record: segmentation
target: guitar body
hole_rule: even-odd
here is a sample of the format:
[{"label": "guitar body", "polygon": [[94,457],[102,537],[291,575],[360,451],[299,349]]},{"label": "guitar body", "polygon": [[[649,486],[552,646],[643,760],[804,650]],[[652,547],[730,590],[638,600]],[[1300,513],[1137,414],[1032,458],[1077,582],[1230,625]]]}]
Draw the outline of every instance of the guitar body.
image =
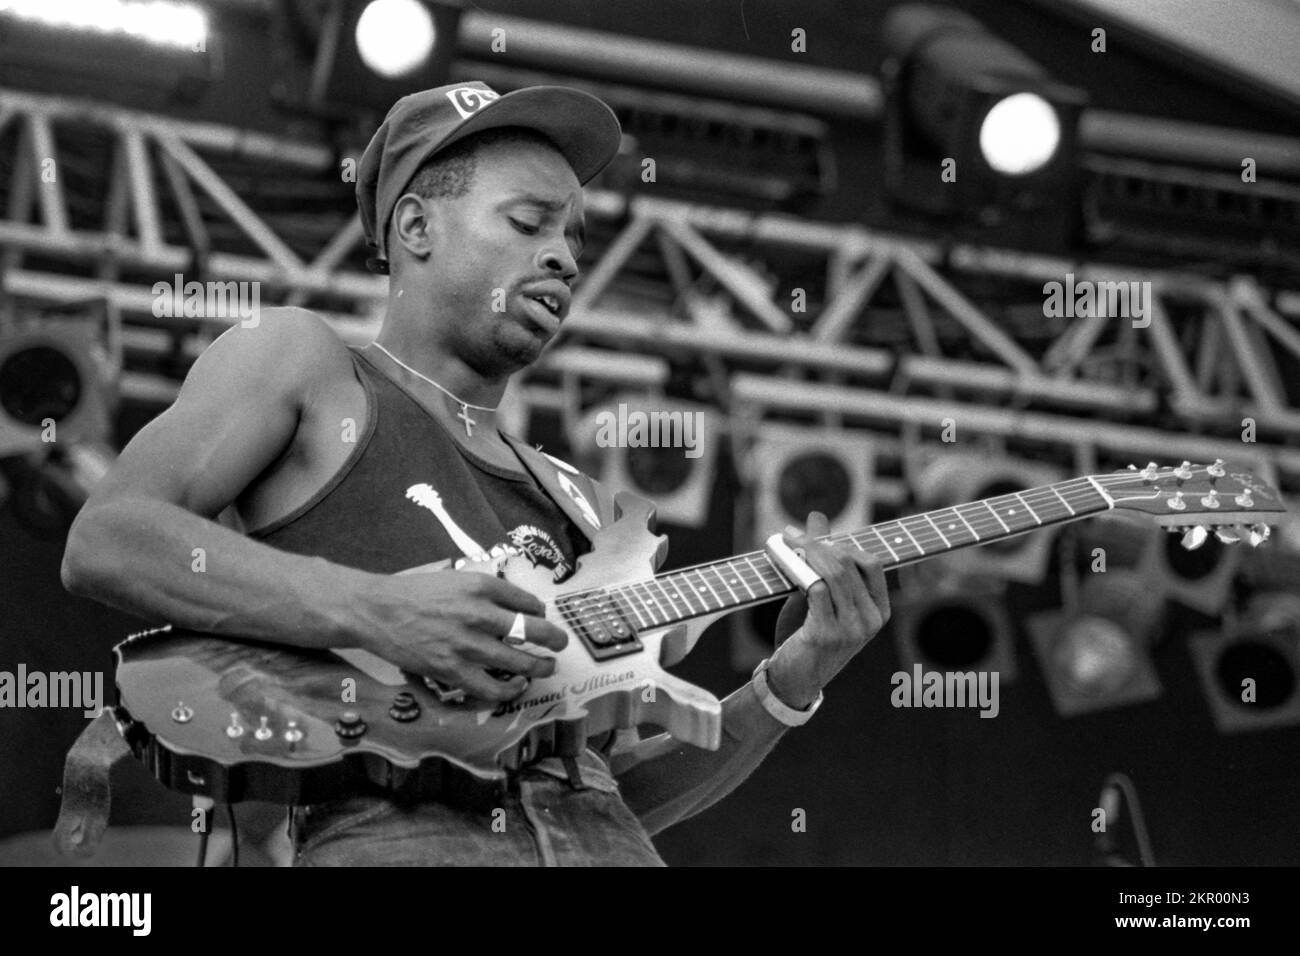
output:
[{"label": "guitar body", "polygon": [[[557,590],[547,569],[533,567],[524,557],[464,566],[466,573],[496,573],[547,602],[548,618],[571,634],[567,647],[556,654],[557,668],[552,677],[532,680],[522,696],[503,705],[444,703],[421,680],[361,651],[317,652],[167,628],[131,637],[117,647],[118,722],[135,752],[167,787],[225,802],[256,799],[300,805],[353,794],[364,781],[412,796],[452,795],[461,800],[492,799],[504,786],[508,770],[538,754],[577,756],[591,736],[650,723],[693,745],[716,750],[721,739],[721,705],[715,697],[662,669],[684,658],[716,613],[668,627],[636,631],[637,647],[599,661],[550,600]],[[654,509],[642,499],[620,494],[621,518],[596,534],[591,552],[579,559],[575,574],[562,584],[566,593],[623,585],[653,573],[666,548],[666,539],[648,531]]]}]

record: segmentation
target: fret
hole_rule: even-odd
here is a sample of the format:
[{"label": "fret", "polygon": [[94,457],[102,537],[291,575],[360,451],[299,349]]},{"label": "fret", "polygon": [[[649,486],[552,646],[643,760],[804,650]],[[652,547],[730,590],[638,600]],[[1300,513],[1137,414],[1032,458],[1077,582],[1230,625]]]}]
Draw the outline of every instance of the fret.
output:
[{"label": "fret", "polygon": [[998,514],[986,500],[985,500],[978,503],[984,505],[986,509],[990,512],[1006,532],[1010,533],[1010,529]]},{"label": "fret", "polygon": [[[779,571],[768,560],[768,567],[771,568],[780,585],[775,587],[768,580],[762,568],[754,568],[754,560],[753,556],[746,556],[746,560],[759,576],[759,580],[763,585],[767,592],[768,596],[776,594],[780,591],[788,589],[790,587],[789,583]],[[762,555],[763,560],[767,561],[766,555]]]},{"label": "fret", "polygon": [[[639,601],[641,606],[645,611],[649,619],[652,626],[660,622],[656,621],[655,612],[656,609],[643,591],[645,587],[644,583],[639,582],[632,585],[628,588],[633,596]],[[662,609],[659,613],[662,615]]]},{"label": "fret", "polygon": [[945,548],[951,549],[952,545],[942,531],[930,516],[928,512],[924,516],[930,524],[939,535],[943,543]]},{"label": "fret", "polygon": [[687,588],[684,595],[675,578],[682,576],[679,574],[671,576],[667,579],[672,585],[685,605],[688,612],[688,616],[695,613],[695,608],[691,603],[689,598],[690,588]]},{"label": "fret", "polygon": [[924,548],[920,545],[904,523],[904,519],[900,519],[897,523],[903,530],[914,545],[923,556],[926,553]]},{"label": "fret", "polygon": [[898,555],[880,533],[877,527],[873,525],[869,530],[873,532],[880,541],[885,547],[894,561],[897,562],[899,559]]},{"label": "fret", "polygon": [[729,569],[733,571],[737,580],[744,586],[749,595],[749,599],[757,598],[755,593],[746,580],[744,575],[741,570],[735,566],[735,562],[731,560],[728,564]]},{"label": "fret", "polygon": [[670,619],[679,619],[684,616],[674,600],[665,587],[662,579],[655,578],[648,582],[657,588],[662,598],[666,600],[671,610]]},{"label": "fret", "polygon": [[1064,497],[1060,493],[1054,484],[1048,487],[1062,502],[1072,516],[1076,514],[1075,510]]},{"label": "fret", "polygon": [[638,607],[627,596],[628,588],[619,588],[610,592],[612,597],[615,602],[620,602],[637,618],[637,625],[639,629],[647,627],[648,623],[642,615]]},{"label": "fret", "polygon": [[718,579],[727,590],[730,595],[730,603],[733,604],[741,603],[734,591],[730,586],[718,565],[714,564],[707,567],[707,570],[711,570]]},{"label": "fret", "polygon": [[965,525],[977,543],[981,540],[980,536],[965,518],[957,507],[953,507],[951,510]]},{"label": "fret", "polygon": [[1034,510],[1022,496],[1020,492],[1015,492],[1014,497],[1022,503],[1040,527],[1043,523],[1042,520]]},{"label": "fret", "polygon": [[[904,542],[904,538],[894,535],[892,544],[897,545],[902,545]],[[917,546],[919,553],[924,555],[925,551]],[[891,522],[890,525],[898,524],[901,528],[901,522]],[[911,537],[910,532],[907,537]],[[904,527],[902,530],[907,531]],[[913,543],[915,546],[915,542],[913,539]],[[893,550],[891,546],[891,551]]]},{"label": "fret", "polygon": [[[718,595],[714,593],[712,588],[700,573],[699,569],[695,569],[694,573],[701,583],[696,587],[697,595],[703,595],[712,596],[717,603],[719,609],[724,607],[724,603]],[[699,598],[704,605],[706,611],[711,609],[705,596]],[[687,583],[690,584],[689,573],[686,575]]]}]

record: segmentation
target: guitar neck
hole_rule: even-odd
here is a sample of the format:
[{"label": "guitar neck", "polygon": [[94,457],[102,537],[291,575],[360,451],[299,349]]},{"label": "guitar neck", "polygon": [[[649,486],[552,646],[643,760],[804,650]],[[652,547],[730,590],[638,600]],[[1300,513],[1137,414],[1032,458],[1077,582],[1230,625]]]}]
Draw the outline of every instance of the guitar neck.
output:
[{"label": "guitar neck", "polygon": [[[846,541],[877,556],[886,571],[968,546],[986,544],[1051,525],[1060,525],[1111,509],[1112,501],[1092,478],[1083,477],[875,524],[854,533],[824,536],[820,540],[836,543]],[[603,590],[563,595],[555,604],[575,624],[614,613],[639,628],[660,627],[785,596],[796,587],[761,550]]]}]

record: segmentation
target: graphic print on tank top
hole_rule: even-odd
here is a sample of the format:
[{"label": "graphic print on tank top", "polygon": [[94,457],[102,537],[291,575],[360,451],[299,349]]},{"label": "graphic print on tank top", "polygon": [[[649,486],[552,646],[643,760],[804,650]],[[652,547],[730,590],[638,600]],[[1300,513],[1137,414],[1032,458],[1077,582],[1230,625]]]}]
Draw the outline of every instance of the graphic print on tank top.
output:
[{"label": "graphic print on tank top", "polygon": [[555,582],[561,581],[570,573],[572,566],[558,543],[552,535],[533,524],[520,524],[506,533],[509,541],[495,544],[488,549],[484,548],[456,522],[435,488],[430,483],[419,483],[407,489],[406,496],[409,500],[432,513],[440,523],[446,533],[463,553],[464,557],[455,561],[457,568],[466,561],[483,561],[503,555],[518,555],[527,558],[534,567],[541,566],[551,570]]}]

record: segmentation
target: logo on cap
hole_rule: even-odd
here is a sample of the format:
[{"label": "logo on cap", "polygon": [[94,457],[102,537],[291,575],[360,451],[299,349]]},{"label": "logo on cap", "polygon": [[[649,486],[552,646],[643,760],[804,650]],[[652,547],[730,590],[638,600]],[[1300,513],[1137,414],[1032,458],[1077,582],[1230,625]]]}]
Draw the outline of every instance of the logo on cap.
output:
[{"label": "logo on cap", "polygon": [[476,112],[493,101],[500,98],[500,94],[488,89],[482,89],[474,87],[458,87],[444,93],[448,98],[463,120],[467,119]]}]

